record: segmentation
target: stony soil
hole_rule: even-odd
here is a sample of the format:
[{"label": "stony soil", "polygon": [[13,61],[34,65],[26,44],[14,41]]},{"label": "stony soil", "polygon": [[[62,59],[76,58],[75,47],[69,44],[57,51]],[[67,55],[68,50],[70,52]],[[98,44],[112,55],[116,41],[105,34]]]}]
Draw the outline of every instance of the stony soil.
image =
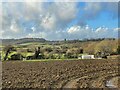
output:
[{"label": "stony soil", "polygon": [[120,63],[118,63],[118,60],[73,60],[69,61],[67,60],[65,61],[58,61],[40,62],[33,62],[15,61],[7,61],[2,63],[2,87],[5,88],[108,88],[105,84],[107,79],[111,77],[119,76],[118,69],[120,65]]}]

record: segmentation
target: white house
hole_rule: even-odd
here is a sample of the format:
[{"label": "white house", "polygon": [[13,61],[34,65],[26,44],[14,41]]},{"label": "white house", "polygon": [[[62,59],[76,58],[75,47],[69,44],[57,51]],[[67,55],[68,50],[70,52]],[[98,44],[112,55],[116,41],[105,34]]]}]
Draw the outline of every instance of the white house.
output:
[{"label": "white house", "polygon": [[77,58],[79,59],[95,59],[94,55],[83,55],[80,57]]}]

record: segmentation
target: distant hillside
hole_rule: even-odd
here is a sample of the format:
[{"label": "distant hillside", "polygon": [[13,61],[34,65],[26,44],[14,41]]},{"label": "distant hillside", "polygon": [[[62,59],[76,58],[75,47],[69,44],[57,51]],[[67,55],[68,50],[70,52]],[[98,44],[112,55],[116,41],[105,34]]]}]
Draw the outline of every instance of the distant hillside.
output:
[{"label": "distant hillside", "polygon": [[10,45],[16,44],[20,44],[32,42],[45,42],[46,40],[42,38],[24,38],[20,39],[0,39],[1,42],[2,40],[2,44],[5,45],[12,44]]},{"label": "distant hillside", "polygon": [[42,43],[46,42],[50,44],[54,44],[52,43],[57,44],[58,44],[62,43],[60,44],[65,43],[70,43],[83,42],[87,42],[92,41],[93,42],[105,40],[115,40],[115,38],[102,38],[94,39],[90,39],[78,40],[80,39],[76,40],[68,40],[64,39],[66,40],[62,40],[58,41],[60,40],[56,41],[52,41],[46,40],[43,38],[22,38],[20,39],[0,39],[0,43],[1,41],[3,45],[7,45],[11,44],[9,45],[21,44],[34,42],[38,42]]}]

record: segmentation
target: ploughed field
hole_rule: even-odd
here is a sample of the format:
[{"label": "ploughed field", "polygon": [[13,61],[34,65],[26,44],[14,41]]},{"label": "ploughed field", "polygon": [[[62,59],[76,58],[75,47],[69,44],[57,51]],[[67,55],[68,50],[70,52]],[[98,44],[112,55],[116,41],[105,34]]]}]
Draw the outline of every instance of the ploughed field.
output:
[{"label": "ploughed field", "polygon": [[[70,60],[60,61],[55,61],[41,62],[37,61],[33,62],[17,61],[7,61],[2,63],[2,88],[108,88],[106,85],[107,80],[108,80],[113,77],[119,76],[118,71],[118,66],[120,66],[120,63],[118,63],[118,60],[109,60],[105,59],[107,60],[74,60],[68,61]],[[115,87],[117,87],[116,85]]]}]

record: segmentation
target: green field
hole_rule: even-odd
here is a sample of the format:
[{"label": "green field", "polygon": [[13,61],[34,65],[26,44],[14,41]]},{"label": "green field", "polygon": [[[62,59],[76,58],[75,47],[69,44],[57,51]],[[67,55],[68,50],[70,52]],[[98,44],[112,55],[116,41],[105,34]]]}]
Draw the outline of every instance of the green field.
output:
[{"label": "green field", "polygon": [[[6,60],[34,60],[41,61],[62,60],[66,60],[77,59],[83,55],[93,55],[97,58],[102,57],[106,57],[111,54],[118,54],[120,49],[119,49],[120,47],[118,47],[118,41],[116,40],[111,40],[107,39],[109,40],[87,41],[82,42],[80,41],[63,41],[51,42],[53,41],[45,42],[30,42],[17,44],[9,45],[4,45],[4,44],[1,46],[2,50],[1,52],[0,50],[2,61],[6,55],[7,54],[7,56]],[[8,52],[8,55],[7,53]]]}]

